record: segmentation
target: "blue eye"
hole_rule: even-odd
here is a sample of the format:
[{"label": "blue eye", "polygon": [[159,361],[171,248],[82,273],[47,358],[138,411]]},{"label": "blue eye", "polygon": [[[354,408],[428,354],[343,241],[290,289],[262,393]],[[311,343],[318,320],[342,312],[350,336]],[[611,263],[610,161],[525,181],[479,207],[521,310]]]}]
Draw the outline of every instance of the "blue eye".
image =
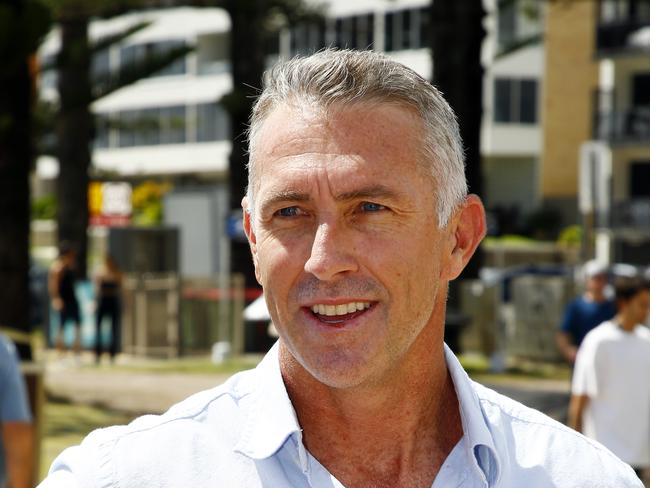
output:
[{"label": "blue eye", "polygon": [[376,212],[381,211],[386,209],[386,207],[380,204],[369,202],[363,202],[361,205],[362,210],[365,212]]},{"label": "blue eye", "polygon": [[299,215],[299,211],[298,207],[294,206],[290,207],[283,208],[277,211],[276,214],[277,215],[281,217],[294,217]]}]

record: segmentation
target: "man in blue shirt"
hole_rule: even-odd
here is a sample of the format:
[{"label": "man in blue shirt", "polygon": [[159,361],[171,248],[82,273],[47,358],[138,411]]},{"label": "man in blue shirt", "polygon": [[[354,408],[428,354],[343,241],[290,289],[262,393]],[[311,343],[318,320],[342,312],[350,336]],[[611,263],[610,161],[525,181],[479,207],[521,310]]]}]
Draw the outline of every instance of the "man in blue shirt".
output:
[{"label": "man in blue shirt", "polygon": [[608,281],[608,270],[606,265],[595,260],[590,260],[583,266],[583,273],[585,280],[585,290],[583,294],[568,304],[559,330],[557,334],[557,345],[564,358],[572,365],[575,361],[578,349],[587,333],[600,324],[612,318],[616,313],[616,307],[614,301],[606,297],[605,292]]},{"label": "man in blue shirt", "polygon": [[248,196],[243,200],[244,224],[256,269],[279,340],[256,369],[236,375],[223,385],[191,397],[159,417],[146,416],[127,426],[96,431],[79,446],[64,451],[53,465],[43,487],[295,487],[641,487],[633,471],[603,447],[543,415],[472,382],[443,341],[448,282],[459,275],[485,234],[485,216],[479,198],[466,192],[462,142],[453,112],[433,85],[408,68],[374,51],[326,51],[277,65],[267,76],[251,118]]},{"label": "man in blue shirt", "polygon": [[0,333],[0,427],[2,434],[0,438],[0,488],[27,488],[31,486],[33,471],[33,432],[31,422],[31,417],[23,378],[18,366],[18,359],[14,344]]}]

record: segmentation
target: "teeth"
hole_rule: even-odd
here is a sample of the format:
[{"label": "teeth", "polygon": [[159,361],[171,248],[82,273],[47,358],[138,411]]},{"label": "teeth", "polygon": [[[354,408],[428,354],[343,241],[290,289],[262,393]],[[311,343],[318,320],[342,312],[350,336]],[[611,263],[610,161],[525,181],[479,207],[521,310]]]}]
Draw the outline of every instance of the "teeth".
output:
[{"label": "teeth", "polygon": [[333,305],[317,304],[311,307],[312,312],[316,314],[329,316],[344,315],[367,309],[371,306],[370,302],[351,302],[346,304]]}]

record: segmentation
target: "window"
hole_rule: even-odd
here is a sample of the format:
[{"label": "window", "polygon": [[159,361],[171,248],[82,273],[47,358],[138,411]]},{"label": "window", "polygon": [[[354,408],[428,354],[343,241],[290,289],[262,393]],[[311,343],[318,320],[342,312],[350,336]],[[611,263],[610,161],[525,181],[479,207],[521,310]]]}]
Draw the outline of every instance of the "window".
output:
[{"label": "window", "polygon": [[201,142],[227,140],[230,136],[230,122],[227,114],[221,105],[213,102],[208,104],[202,104],[197,106],[197,141]]},{"label": "window", "polygon": [[423,8],[401,10],[387,13],[385,19],[385,51],[389,52],[407,49],[417,49],[429,46],[430,25],[429,8],[425,7]]},{"label": "window", "polygon": [[[136,66],[143,63],[146,59],[154,57],[162,56],[184,45],[183,41],[171,40],[173,41],[165,41],[153,44],[140,44],[123,47],[120,52],[121,66]],[[169,65],[151,76],[165,76],[182,74],[186,73],[186,60],[185,56],[181,56]]]},{"label": "window", "polygon": [[[154,44],[148,46],[151,54],[155,56],[163,56],[171,52],[184,46],[184,41],[165,41]],[[185,55],[183,55],[161,70],[156,72],[154,76],[163,76],[178,75],[186,73],[186,60]]]},{"label": "window", "polygon": [[[175,107],[156,108],[126,111],[120,113],[117,118],[118,138],[118,147],[125,147],[181,143],[186,142],[186,115],[185,106],[173,106]],[[99,131],[97,144],[109,139]]]},{"label": "window", "polygon": [[497,27],[497,39],[500,50],[509,50],[512,46],[528,40],[535,39],[540,35],[542,30],[541,23],[542,9],[540,0],[498,0]]},{"label": "window", "polygon": [[93,77],[102,77],[108,75],[110,71],[109,58],[109,53],[108,49],[103,49],[92,55],[91,72]]},{"label": "window", "polygon": [[494,85],[494,121],[500,123],[510,123],[533,124],[537,123],[537,100],[538,82],[534,79],[522,79],[496,78]]},{"label": "window", "polygon": [[110,127],[109,118],[105,115],[95,115],[95,131],[94,148],[105,148],[109,147],[109,139]]},{"label": "window", "polygon": [[510,46],[516,39],[516,1],[510,1],[508,2],[500,2],[498,13],[498,41],[500,46]]},{"label": "window", "polygon": [[291,55],[303,54],[310,54],[325,46],[325,24],[322,22],[305,23],[299,24],[291,28],[290,33],[290,47]]},{"label": "window", "polygon": [[173,107],[160,108],[160,144],[171,144],[184,143],[186,140],[185,120],[186,122],[185,106],[177,106]]}]

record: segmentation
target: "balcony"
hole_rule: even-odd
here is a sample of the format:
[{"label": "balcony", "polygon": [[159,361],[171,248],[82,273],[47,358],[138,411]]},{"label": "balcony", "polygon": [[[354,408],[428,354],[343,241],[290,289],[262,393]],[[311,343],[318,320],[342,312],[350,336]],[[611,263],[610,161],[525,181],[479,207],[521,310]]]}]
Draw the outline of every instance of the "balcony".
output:
[{"label": "balcony", "polygon": [[638,231],[646,231],[650,230],[650,199],[646,198],[636,198],[628,201],[620,202],[615,203],[612,208],[611,219],[611,227],[614,229],[635,229]]},{"label": "balcony", "polygon": [[648,40],[650,27],[650,3],[646,0],[600,0],[599,11],[599,18],[596,35],[597,51],[601,54],[609,54],[622,52],[647,51],[650,47]]},{"label": "balcony", "polygon": [[646,144],[650,145],[650,106],[640,106],[622,110],[594,111],[595,116],[593,132],[594,139],[606,141],[612,144]]}]

